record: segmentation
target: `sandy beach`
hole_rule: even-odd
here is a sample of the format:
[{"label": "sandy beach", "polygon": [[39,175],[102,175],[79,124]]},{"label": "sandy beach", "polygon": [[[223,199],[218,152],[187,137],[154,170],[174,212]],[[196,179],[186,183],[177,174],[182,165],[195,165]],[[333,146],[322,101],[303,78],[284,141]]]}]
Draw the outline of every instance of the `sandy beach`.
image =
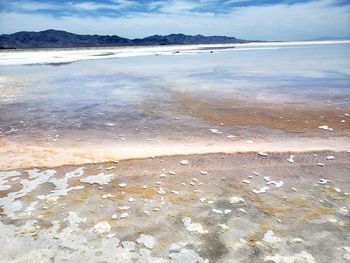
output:
[{"label": "sandy beach", "polygon": [[[350,78],[347,42],[313,43],[251,44],[234,47],[224,45],[220,51],[211,52],[214,46],[192,47],[174,47],[157,50],[119,50],[111,57],[90,58],[107,50],[53,51],[42,61],[35,60],[34,52],[1,54],[0,103],[0,240],[2,244],[0,262],[225,262],[272,262],[279,263],[350,262],[349,216],[350,199]],[[76,52],[69,62],[66,52]]]}]

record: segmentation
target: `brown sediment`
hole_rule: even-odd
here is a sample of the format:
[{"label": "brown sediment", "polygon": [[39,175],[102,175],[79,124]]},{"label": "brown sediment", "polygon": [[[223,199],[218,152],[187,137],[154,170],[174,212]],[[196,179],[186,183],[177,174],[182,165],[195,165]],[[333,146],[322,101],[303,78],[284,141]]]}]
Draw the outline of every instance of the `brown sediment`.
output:
[{"label": "brown sediment", "polygon": [[307,207],[309,208],[304,208],[304,210],[307,214],[301,218],[304,220],[309,221],[310,221],[321,218],[322,216],[327,215],[333,214],[336,210],[335,208],[321,207]]},{"label": "brown sediment", "polygon": [[273,206],[259,205],[255,205],[256,208],[262,212],[266,214],[274,216],[280,218],[294,218],[293,214],[292,213],[292,212],[296,212],[295,209],[300,208],[303,210],[303,215],[299,216],[300,217],[295,217],[295,219],[301,220],[310,221],[321,218],[322,216],[327,215],[333,214],[336,210],[337,209],[325,207],[307,207],[301,206],[282,208]]},{"label": "brown sediment", "polygon": [[337,192],[334,187],[326,187],[328,188],[324,188],[323,191],[325,194],[334,199],[345,199],[342,197],[338,196]]},{"label": "brown sediment", "polygon": [[145,189],[141,186],[130,186],[122,190],[126,193],[130,194],[134,194],[143,195],[141,196],[145,199],[152,199],[157,193],[155,189],[153,188],[145,188]]},{"label": "brown sediment", "polygon": [[196,200],[196,198],[195,194],[189,195],[185,195],[183,196],[171,194],[168,194],[166,195],[170,202],[180,204],[184,204],[188,202],[188,201],[192,201]]},{"label": "brown sediment", "polygon": [[[268,201],[260,198],[254,198],[256,199],[249,198],[257,209],[263,213],[267,215],[277,217],[275,218],[292,219],[302,221],[310,221],[321,218],[323,216],[333,214],[337,210],[332,208],[321,206],[313,200],[309,198],[295,198],[290,200],[274,197],[270,197]],[[286,206],[279,206],[283,203]],[[273,201],[274,203],[268,202]]]},{"label": "brown sediment", "polygon": [[276,217],[285,218],[290,217],[290,212],[292,208],[282,208],[273,206],[259,205],[255,205],[256,208],[262,212],[266,214],[275,216]]},{"label": "brown sediment", "polygon": [[256,242],[260,241],[263,237],[264,233],[269,230],[275,230],[275,227],[271,225],[271,223],[267,220],[262,220],[257,228],[254,232],[254,233],[244,238],[250,246],[255,246]]},{"label": "brown sediment", "polygon": [[[238,125],[260,125],[268,128],[279,129],[296,132],[303,132],[316,129],[322,125],[327,125],[335,130],[338,135],[350,135],[350,118],[344,115],[345,113],[349,114],[350,110],[347,108],[338,108],[327,105],[319,105],[315,103],[314,105],[290,103],[288,105],[280,103],[271,103],[254,100],[229,99],[213,97],[209,98],[205,96],[194,96],[177,92],[172,96],[174,103],[180,104],[182,109],[194,115],[205,119],[211,122]],[[341,122],[344,118],[346,122]]]},{"label": "brown sediment", "polygon": [[86,187],[80,191],[82,191],[82,192],[79,196],[74,199],[73,202],[80,202],[78,201],[82,202],[84,201],[89,197],[91,189],[89,189]]}]

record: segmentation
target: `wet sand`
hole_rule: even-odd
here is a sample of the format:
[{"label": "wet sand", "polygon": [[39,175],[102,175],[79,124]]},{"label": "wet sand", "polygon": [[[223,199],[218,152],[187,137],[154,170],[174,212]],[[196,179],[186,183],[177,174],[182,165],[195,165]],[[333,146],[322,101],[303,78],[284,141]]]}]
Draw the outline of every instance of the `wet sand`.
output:
[{"label": "wet sand", "polygon": [[344,152],[289,152],[285,153],[270,153],[212,154],[150,158],[107,163],[87,164],[83,166],[65,166],[35,170],[23,170],[1,175],[9,189],[2,189],[0,201],[3,206],[0,228],[2,245],[2,260],[13,262],[36,259],[40,262],[74,262],[79,261],[96,262],[232,262],[233,257],[238,262],[349,262],[349,227],[350,186],[348,178],[350,166],[350,152]]},{"label": "wet sand", "polygon": [[[336,131],[336,135],[345,136],[350,136],[350,109],[348,106],[338,107],[325,103],[296,103],[290,102],[286,103],[256,100],[255,98],[237,99],[229,95],[217,97],[214,95],[210,96],[206,95],[202,96],[189,96],[188,94],[174,93],[174,102],[181,104],[184,109],[197,117],[203,118],[211,122],[235,125],[259,125],[267,128],[278,129],[295,132],[317,131],[320,126],[327,125]],[[335,133],[331,133],[327,136],[331,136]]]}]

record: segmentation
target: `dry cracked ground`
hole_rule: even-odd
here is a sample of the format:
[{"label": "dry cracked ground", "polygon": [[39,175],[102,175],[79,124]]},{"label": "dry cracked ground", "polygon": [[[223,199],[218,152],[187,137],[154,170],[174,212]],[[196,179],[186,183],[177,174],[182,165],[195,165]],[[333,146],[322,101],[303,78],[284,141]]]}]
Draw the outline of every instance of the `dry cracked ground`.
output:
[{"label": "dry cracked ground", "polygon": [[210,154],[182,156],[170,156],[114,162],[50,168],[10,170],[0,172],[0,222],[1,262],[206,262],[273,262],[277,263],[350,262],[349,212],[350,202],[350,152],[339,152],[272,153]]}]

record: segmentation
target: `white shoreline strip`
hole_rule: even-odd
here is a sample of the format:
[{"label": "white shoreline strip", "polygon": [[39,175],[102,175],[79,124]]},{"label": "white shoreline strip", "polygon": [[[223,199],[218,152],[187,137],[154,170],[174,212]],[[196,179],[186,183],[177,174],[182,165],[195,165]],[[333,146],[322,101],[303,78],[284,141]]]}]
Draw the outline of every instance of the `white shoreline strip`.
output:
[{"label": "white shoreline strip", "polygon": [[297,46],[318,45],[341,44],[350,44],[350,40],[343,40],[339,41],[310,41],[288,42],[255,42],[240,44],[212,44],[190,45],[153,46],[143,46],[129,47],[131,46],[119,47],[91,48],[54,49],[48,50],[39,49],[21,50],[10,50],[0,51],[0,65],[17,65],[40,64],[50,64],[69,63],[82,60],[91,60],[109,58],[141,56],[158,55],[173,55],[178,53],[183,54],[189,54],[207,52],[212,50],[213,48],[215,52],[222,52],[230,50],[246,50],[269,49],[276,49]]},{"label": "white shoreline strip", "polygon": [[60,146],[50,147],[30,145],[20,145],[9,141],[5,146],[0,148],[0,170],[7,170],[19,168],[44,166],[49,167],[55,167],[63,165],[80,165],[88,163],[106,162],[118,160],[149,158],[154,156],[189,155],[194,154],[233,153],[264,152],[272,152],[276,153],[289,152],[295,152],[293,153],[328,151],[338,152],[350,150],[350,138],[338,137],[338,138],[322,139],[301,139],[270,142],[262,141],[255,141],[254,144],[247,144],[243,141],[229,142],[219,142],[215,144],[209,144],[205,142],[200,142],[191,144],[178,142],[179,143],[166,143],[159,145],[150,145],[146,143],[128,143],[128,145],[100,145],[99,147],[79,146],[66,147]]}]

